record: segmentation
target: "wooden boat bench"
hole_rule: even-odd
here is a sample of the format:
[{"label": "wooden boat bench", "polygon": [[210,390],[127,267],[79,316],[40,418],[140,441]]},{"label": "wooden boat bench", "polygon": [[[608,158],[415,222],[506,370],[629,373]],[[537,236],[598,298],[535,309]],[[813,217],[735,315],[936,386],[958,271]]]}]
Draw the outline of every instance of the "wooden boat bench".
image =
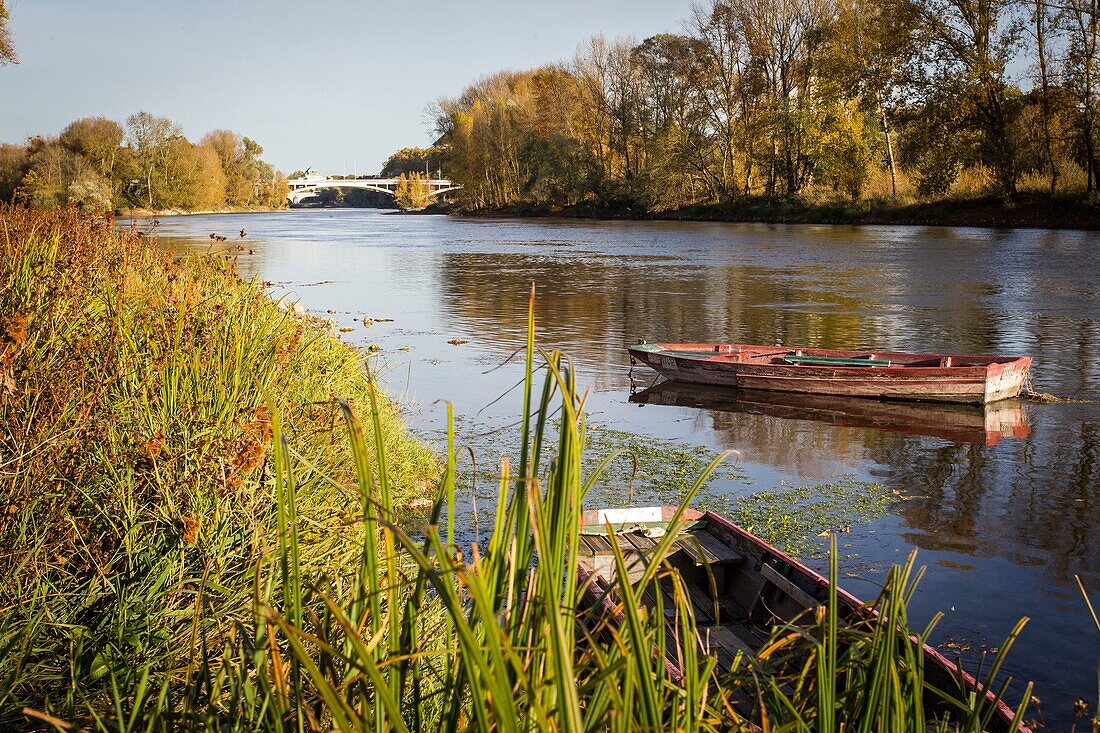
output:
[{"label": "wooden boat bench", "polygon": [[761,575],[769,582],[774,585],[798,604],[809,610],[821,604],[817,599],[797,586],[769,564],[765,563],[760,568]]},{"label": "wooden boat bench", "polygon": [[[669,559],[682,552],[695,568],[707,567],[722,568],[739,565],[744,561],[744,556],[722,543],[706,530],[686,533],[674,541],[668,553]],[[618,545],[624,555],[632,582],[636,580],[635,575],[640,576],[643,564],[654,552],[660,539],[648,535],[640,531],[616,534]],[[607,536],[598,534],[581,534],[579,552],[592,558],[595,568],[605,571],[612,571],[614,567],[612,543]],[[723,573],[716,573],[716,581],[720,581],[723,587],[729,579]]]},{"label": "wooden boat bench", "polygon": [[838,366],[846,366],[891,367],[891,361],[884,359],[876,359],[874,354],[870,354],[866,357],[836,357],[803,355],[797,352],[793,352],[785,355],[782,359],[784,363],[803,365]]},{"label": "wooden boat bench", "polygon": [[[776,568],[766,562],[760,566],[759,573],[764,582],[764,586],[758,594],[748,614],[750,619],[757,624],[770,625],[775,618],[779,617],[769,603],[788,604],[793,604],[800,612],[789,608],[788,612],[801,614],[811,612],[823,603],[786,577]],[[769,593],[768,588],[773,589]],[[770,595],[771,601],[767,600]]]},{"label": "wooden boat bench", "polygon": [[[689,532],[675,540],[669,553],[670,556],[677,551],[683,551],[697,566],[708,565],[729,565],[744,562],[743,556],[719,541],[707,531]],[[634,553],[646,557],[652,554],[660,538],[651,537],[641,532],[631,532],[617,535],[619,539],[619,547],[627,554]],[[581,534],[580,552],[592,556],[610,556],[614,554],[610,540],[605,535]]]}]

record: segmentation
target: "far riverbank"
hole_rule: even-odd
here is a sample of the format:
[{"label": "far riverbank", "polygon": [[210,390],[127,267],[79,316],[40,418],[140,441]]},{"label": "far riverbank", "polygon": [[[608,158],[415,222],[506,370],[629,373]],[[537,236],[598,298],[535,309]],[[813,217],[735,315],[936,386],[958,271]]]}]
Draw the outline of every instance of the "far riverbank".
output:
[{"label": "far riverbank", "polygon": [[153,218],[183,216],[217,215],[270,213],[289,210],[288,207],[258,207],[254,208],[233,208],[198,210],[191,210],[180,208],[171,208],[162,210],[139,208],[127,209],[115,213],[116,220],[139,218]]},{"label": "far riverbank", "polygon": [[440,204],[427,208],[424,213],[449,213],[471,217],[495,218],[528,217],[559,217],[585,219],[697,221],[792,224],[902,225],[934,226],[1100,230],[1100,207],[1076,197],[1053,197],[1038,195],[1023,195],[1011,206],[996,198],[946,200],[897,206],[879,202],[831,203],[821,204],[760,198],[749,198],[721,204],[696,205],[673,210],[656,212],[631,204],[611,205],[589,202],[569,206],[521,204],[487,209],[468,209]]}]

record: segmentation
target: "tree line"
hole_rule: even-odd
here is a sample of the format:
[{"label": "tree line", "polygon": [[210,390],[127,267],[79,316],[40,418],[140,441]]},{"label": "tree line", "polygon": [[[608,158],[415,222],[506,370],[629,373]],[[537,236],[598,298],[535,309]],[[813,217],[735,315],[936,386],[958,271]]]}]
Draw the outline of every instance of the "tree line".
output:
[{"label": "tree line", "polygon": [[585,201],[666,210],[697,204],[719,204],[753,197],[811,200],[876,200],[898,203],[954,197],[995,196],[1010,205],[1024,194],[1095,196],[1100,183],[1098,148],[1100,93],[1100,7],[1096,0],[713,0],[693,7],[682,34],[661,34],[639,42],[594,37],[570,61],[525,71],[503,71],[479,80],[458,96],[432,106],[445,172],[464,186],[459,195],[467,206],[493,208],[521,203],[571,205]]},{"label": "tree line", "polygon": [[125,125],[102,117],[81,118],[71,123],[56,137],[34,136],[23,145],[0,144],[0,200],[16,200],[47,209],[70,205],[94,211],[120,211],[134,206],[154,210],[177,209],[196,210],[284,206],[288,190],[284,175],[262,159],[263,148],[253,140],[229,130],[213,130],[195,144],[187,139],[178,123],[140,111],[126,119]]}]

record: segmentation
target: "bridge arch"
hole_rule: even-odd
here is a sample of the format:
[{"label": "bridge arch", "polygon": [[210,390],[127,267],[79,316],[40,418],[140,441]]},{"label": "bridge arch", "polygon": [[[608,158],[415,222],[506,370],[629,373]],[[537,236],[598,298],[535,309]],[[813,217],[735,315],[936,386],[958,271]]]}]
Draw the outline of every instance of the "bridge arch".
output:
[{"label": "bridge arch", "polygon": [[[305,199],[314,196],[319,190],[340,188],[366,190],[394,196],[401,179],[395,178],[357,178],[353,179],[333,178],[316,174],[308,174],[302,177],[288,180],[289,192],[286,200],[292,204],[298,205]],[[428,193],[432,198],[460,189],[461,185],[447,179],[439,178],[421,179],[428,187]]]}]

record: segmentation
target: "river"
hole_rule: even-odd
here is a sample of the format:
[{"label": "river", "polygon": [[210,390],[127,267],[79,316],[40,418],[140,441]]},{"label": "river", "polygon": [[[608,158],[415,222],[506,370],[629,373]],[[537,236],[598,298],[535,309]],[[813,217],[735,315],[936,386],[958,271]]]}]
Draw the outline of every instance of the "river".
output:
[{"label": "river", "polygon": [[[198,251],[236,246],[240,274],[270,283],[273,294],[299,299],[306,309],[351,330],[341,335],[358,345],[378,344],[377,365],[415,430],[438,445],[446,400],[463,419],[462,430],[491,464],[505,450],[484,435],[518,416],[520,364],[506,359],[523,344],[528,291],[535,281],[539,341],[572,356],[594,425],[688,446],[741,452],[738,474],[717,479],[708,491],[733,495],[829,482],[844,476],[882,483],[901,497],[884,515],[844,533],[846,588],[870,597],[885,568],[915,548],[928,571],[911,609],[917,623],[944,612],[935,640],[972,667],[981,648],[998,645],[1021,615],[1032,618],[1006,665],[1014,679],[1034,679],[1042,713],[1054,729],[1069,729],[1077,696],[1095,705],[1100,638],[1076,587],[1075,574],[1100,598],[1100,404],[1011,402],[986,411],[828,401],[799,404],[760,396],[711,395],[666,385],[649,389],[654,375],[630,366],[624,346],[635,341],[720,341],[832,347],[1032,355],[1035,390],[1090,400],[1100,399],[1100,234],[1068,231],[550,220],[470,220],[437,216],[401,216],[370,210],[313,210],[258,214],[163,218],[159,230],[161,242]],[[644,488],[635,501],[676,499]],[[211,232],[230,237],[225,244],[210,241]]]}]

